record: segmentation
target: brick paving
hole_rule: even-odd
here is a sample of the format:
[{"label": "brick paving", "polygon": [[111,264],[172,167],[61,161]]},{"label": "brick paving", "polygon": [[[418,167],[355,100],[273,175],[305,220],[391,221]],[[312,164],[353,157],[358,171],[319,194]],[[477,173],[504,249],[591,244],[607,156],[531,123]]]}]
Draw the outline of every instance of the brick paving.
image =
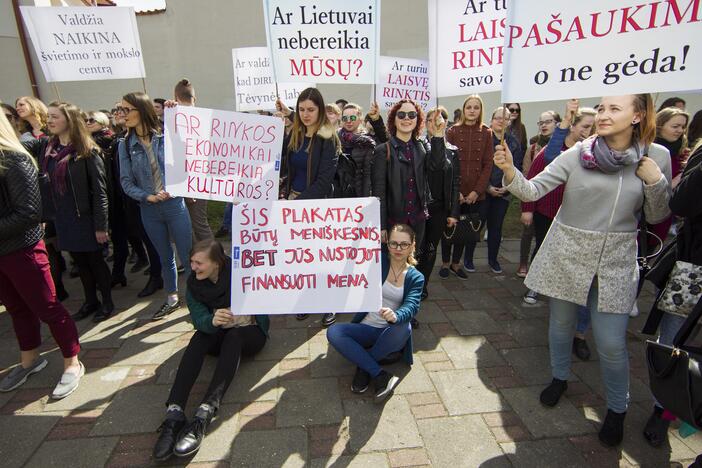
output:
[{"label": "brick paving", "polygon": [[[612,467],[687,466],[702,449],[702,434],[682,439],[673,424],[666,447],[651,449],[640,435],[652,403],[647,387],[643,339],[637,332],[644,318],[631,319],[629,339],[631,366],[631,407],[627,416],[625,441],[618,450],[602,447],[595,432],[606,408],[597,360],[573,363],[574,376],[563,400],[554,410],[541,407],[537,394],[550,378],[547,344],[548,311],[543,301],[533,307],[520,303],[524,287],[515,275],[519,242],[505,241],[502,251],[503,276],[489,273],[482,245],[475,254],[478,271],[467,280],[431,278],[429,299],[423,303],[418,318],[422,325],[415,333],[415,363],[411,369],[396,363],[390,368],[403,378],[394,395],[383,405],[374,404],[371,397],[355,395],[349,389],[354,368],[328,347],[318,316],[299,323],[292,317],[273,317],[270,341],[259,355],[244,362],[199,453],[189,459],[173,459],[157,466],[231,467],[238,466],[361,466],[365,467],[468,466],[575,466]],[[85,321],[78,323],[87,373],[78,391],[63,401],[49,401],[48,395],[60,374],[61,357],[45,328],[43,349],[51,364],[17,391],[0,395],[0,464],[5,468],[25,466],[130,467],[155,465],[149,457],[164,410],[163,406],[184,348],[193,332],[185,308],[158,323],[148,320],[163,296],[140,302],[135,295],[146,280],[141,274],[130,275],[128,288],[114,290],[118,315],[98,325]],[[0,379],[17,360],[17,347],[7,313],[0,312]],[[213,359],[208,358],[186,409],[191,415],[213,370]],[[72,297],[65,304],[73,311],[80,305],[80,286],[77,280],[66,281]],[[646,311],[652,296],[645,290],[639,305]]]}]

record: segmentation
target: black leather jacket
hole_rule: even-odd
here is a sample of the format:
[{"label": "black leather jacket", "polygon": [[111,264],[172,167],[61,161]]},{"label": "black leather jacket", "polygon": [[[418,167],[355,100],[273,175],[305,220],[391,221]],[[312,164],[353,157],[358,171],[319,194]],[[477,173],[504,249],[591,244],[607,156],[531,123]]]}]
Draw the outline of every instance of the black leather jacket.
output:
[{"label": "black leather jacket", "polygon": [[381,227],[384,231],[387,227],[387,218],[402,218],[405,204],[407,182],[412,174],[414,174],[419,198],[422,207],[426,209],[431,201],[431,195],[426,177],[427,171],[442,171],[448,163],[443,138],[432,138],[431,150],[423,140],[415,140],[414,151],[414,173],[410,170],[409,161],[401,154],[399,142],[393,137],[386,143],[380,144],[375,148],[372,172],[372,194],[380,199],[381,207]]},{"label": "black leather jacket", "polygon": [[[446,162],[444,167],[439,170],[435,171],[430,170],[427,174],[428,182],[434,202],[441,201],[440,208],[446,212],[449,216],[456,218],[460,215],[459,193],[460,189],[460,161],[457,148],[441,138],[432,139],[433,146],[440,145],[445,153],[446,157]],[[440,194],[436,192],[440,190]]]},{"label": "black leather jacket", "polygon": [[41,214],[41,202],[36,169],[32,163],[25,155],[14,152],[0,152],[0,165],[4,167],[0,175],[0,257],[33,245],[43,238],[43,231],[39,223]]},{"label": "black leather jacket", "polygon": [[[90,156],[78,159],[74,156],[70,156],[67,173],[67,194],[73,198],[77,216],[92,215],[94,226],[96,231],[108,231],[108,203],[105,170],[103,160],[98,149],[94,149]],[[38,160],[39,167],[42,167],[42,163],[49,140],[47,137],[24,143],[25,148]]]}]

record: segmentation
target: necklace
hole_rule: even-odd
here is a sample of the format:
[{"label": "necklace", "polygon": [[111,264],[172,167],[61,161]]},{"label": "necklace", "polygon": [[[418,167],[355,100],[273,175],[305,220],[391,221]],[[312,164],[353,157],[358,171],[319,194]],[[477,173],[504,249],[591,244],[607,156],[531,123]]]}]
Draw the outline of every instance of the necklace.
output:
[{"label": "necklace", "polygon": [[394,278],[394,283],[398,283],[398,279],[403,272],[404,270],[404,268],[401,269],[399,273],[396,272],[392,266],[393,265],[390,265],[390,269],[393,274]]}]

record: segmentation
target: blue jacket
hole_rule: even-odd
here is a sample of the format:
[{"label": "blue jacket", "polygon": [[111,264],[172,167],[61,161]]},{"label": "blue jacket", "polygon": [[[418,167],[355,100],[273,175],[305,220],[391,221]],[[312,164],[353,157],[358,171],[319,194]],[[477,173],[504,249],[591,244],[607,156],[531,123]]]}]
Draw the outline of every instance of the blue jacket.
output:
[{"label": "blue jacket", "polygon": [[[153,177],[149,160],[146,150],[133,131],[119,143],[120,183],[125,193],[131,198],[139,202],[146,202],[147,196],[155,194]],[[153,134],[152,139],[152,146],[160,168],[164,188],[166,183],[164,156],[164,136]]]},{"label": "blue jacket", "polygon": [[551,164],[556,157],[562,153],[562,149],[564,144],[565,144],[565,140],[569,133],[571,129],[565,129],[559,128],[561,127],[557,125],[544,151],[544,159],[545,165]]},{"label": "blue jacket", "polygon": [[[405,276],[403,297],[401,306],[394,311],[397,316],[396,324],[408,323],[419,311],[423,286],[425,281],[423,274],[413,267],[410,266]],[[413,362],[413,354],[412,335],[410,331],[410,336],[406,345],[403,351],[403,358],[410,366]],[[389,272],[390,266],[387,256],[383,254],[382,263],[382,282],[381,284],[385,282]],[[354,323],[360,323],[368,313],[364,312],[355,314],[351,322]]]}]

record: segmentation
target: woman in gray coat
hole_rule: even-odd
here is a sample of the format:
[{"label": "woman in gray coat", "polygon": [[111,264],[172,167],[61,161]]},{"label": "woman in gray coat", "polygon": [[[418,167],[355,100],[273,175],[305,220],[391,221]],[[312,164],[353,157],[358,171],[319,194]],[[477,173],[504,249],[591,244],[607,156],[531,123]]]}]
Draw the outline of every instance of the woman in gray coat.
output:
[{"label": "woman in gray coat", "polygon": [[495,164],[504,171],[503,186],[523,201],[537,200],[565,183],[563,203],[533,263],[525,282],[527,287],[550,298],[549,340],[553,381],[541,394],[541,403],[554,407],[566,389],[570,371],[570,354],[579,304],[590,308],[593,331],[600,359],[601,372],[606,392],[608,411],[599,434],[600,441],[609,446],[619,445],[623,437],[623,425],[628,403],[629,374],[626,335],[629,314],[636,299],[638,277],[637,254],[637,227],[642,209],[648,222],[655,223],[669,216],[670,180],[670,156],[665,148],[652,143],[655,135],[655,115],[650,94],[603,97],[596,116],[597,134],[573,146],[529,181],[513,166],[510,150],[498,145],[494,157]]}]

